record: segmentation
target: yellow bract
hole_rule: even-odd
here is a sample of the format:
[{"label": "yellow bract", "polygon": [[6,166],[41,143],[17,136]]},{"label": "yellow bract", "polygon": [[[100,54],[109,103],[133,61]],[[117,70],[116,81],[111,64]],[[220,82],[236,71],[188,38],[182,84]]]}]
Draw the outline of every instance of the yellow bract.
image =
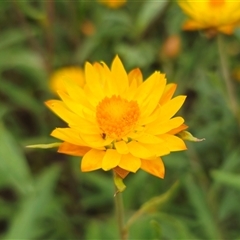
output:
[{"label": "yellow bract", "polygon": [[128,73],[126,72],[122,63],[118,56],[116,56],[110,69],[105,63],[96,63],[94,64],[86,63],[85,68],[85,80],[86,82],[84,86],[75,81],[65,81],[63,90],[58,91],[59,95],[62,100],[50,100],[45,103],[50,109],[66,122],[68,126],[65,128],[57,128],[50,134],[64,142],[59,147],[59,152],[71,155],[82,156],[81,167],[81,171],[93,171],[101,168],[106,171],[113,169],[122,179],[130,172],[136,172],[140,168],[160,178],[164,178],[164,166],[160,157],[174,151],[186,150],[185,142],[175,135],[187,128],[182,117],[173,117],[181,107],[185,100],[185,96],[180,96],[172,98],[176,88],[176,84],[170,84],[166,85],[165,75],[158,72],[154,73],[144,81],[140,69],[135,69]]},{"label": "yellow bract", "polygon": [[178,3],[183,10],[190,18],[190,19],[186,21],[183,27],[186,30],[195,30],[204,29],[214,31],[218,31],[227,34],[232,34],[233,30],[240,24],[240,0],[194,0],[196,1],[190,0],[178,0]]}]

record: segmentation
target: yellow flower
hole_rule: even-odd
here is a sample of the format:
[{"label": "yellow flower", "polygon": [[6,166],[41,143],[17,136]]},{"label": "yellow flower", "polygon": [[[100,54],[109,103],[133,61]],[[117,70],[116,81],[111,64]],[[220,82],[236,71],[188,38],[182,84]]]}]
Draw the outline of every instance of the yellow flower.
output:
[{"label": "yellow flower", "polygon": [[203,29],[217,31],[227,34],[232,34],[235,27],[239,26],[240,20],[240,0],[194,0],[196,1],[190,0],[178,0],[178,3],[183,10],[190,18],[190,20],[186,21],[183,27],[186,30],[194,30]]},{"label": "yellow flower", "polygon": [[77,83],[79,86],[83,87],[85,81],[84,78],[84,74],[83,70],[79,67],[75,66],[71,66],[69,67],[65,67],[55,71],[51,76],[50,79],[50,87],[53,92],[57,92],[59,90],[64,90],[65,88],[65,82],[69,81]]},{"label": "yellow flower", "polygon": [[100,2],[111,8],[118,8],[125,4],[126,2],[126,0],[97,0]]},{"label": "yellow flower", "polygon": [[185,96],[172,97],[176,89],[176,84],[170,84],[166,85],[165,75],[159,72],[155,72],[144,81],[140,69],[135,69],[127,74],[121,61],[117,55],[112,63],[111,69],[104,63],[99,63],[91,64],[87,62],[85,66],[85,76],[86,84],[82,88],[77,82],[71,81],[65,82],[63,90],[57,91],[62,100],[50,100],[45,103],[50,109],[69,125],[65,128],[57,128],[50,134],[54,137],[64,141],[59,147],[58,152],[77,156],[83,156],[81,163],[81,170],[84,172],[100,169],[107,171],[113,169],[122,179],[130,172],[135,172],[140,169],[144,170],[160,178],[164,178],[164,166],[160,157],[174,151],[186,150],[185,142],[175,134],[187,128],[182,117],[173,117],[181,107],[185,100]]}]

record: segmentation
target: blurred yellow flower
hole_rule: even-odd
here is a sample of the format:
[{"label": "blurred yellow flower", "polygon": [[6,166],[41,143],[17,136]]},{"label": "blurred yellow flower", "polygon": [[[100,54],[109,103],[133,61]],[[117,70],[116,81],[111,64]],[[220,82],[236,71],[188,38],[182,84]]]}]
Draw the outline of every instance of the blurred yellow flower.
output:
[{"label": "blurred yellow flower", "polygon": [[69,127],[63,128],[57,128],[50,134],[54,137],[64,141],[59,147],[58,152],[77,156],[83,156],[81,163],[81,170],[84,172],[100,169],[107,171],[113,169],[122,179],[130,172],[135,172],[140,168],[158,177],[163,178],[165,172],[163,163],[160,157],[174,151],[186,150],[185,142],[175,134],[187,128],[182,117],[173,117],[181,107],[185,100],[186,96],[179,96],[172,98],[176,88],[176,84],[170,84],[166,85],[165,75],[156,71],[144,81],[140,69],[135,69],[127,74],[121,60],[116,56],[110,69],[105,63],[99,63],[91,64],[87,62],[85,66],[85,77],[86,83],[84,87],[73,81],[66,81],[63,89],[57,92],[62,100],[50,100],[45,103],[50,109],[67,123]]},{"label": "blurred yellow flower", "polygon": [[67,82],[68,81],[77,83],[79,86],[83,87],[83,86],[85,82],[84,77],[84,73],[82,69],[82,68],[75,66],[71,66],[69,67],[65,67],[57,70],[51,75],[50,80],[50,87],[53,92],[57,92],[59,90],[64,90],[65,88],[65,82]]},{"label": "blurred yellow flower", "polygon": [[97,0],[100,2],[111,8],[118,8],[125,4],[126,2],[126,0]]},{"label": "blurred yellow flower", "polygon": [[216,32],[218,31],[227,34],[232,34],[235,27],[239,26],[240,22],[240,0],[194,0],[196,1],[190,0],[178,0],[178,3],[183,10],[190,18],[190,19],[186,21],[183,27],[186,30],[194,30],[203,29],[210,30]]}]

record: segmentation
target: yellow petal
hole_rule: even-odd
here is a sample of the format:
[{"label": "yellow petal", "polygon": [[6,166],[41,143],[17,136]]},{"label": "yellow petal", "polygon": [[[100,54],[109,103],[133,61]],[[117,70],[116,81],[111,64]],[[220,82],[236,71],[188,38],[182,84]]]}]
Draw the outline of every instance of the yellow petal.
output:
[{"label": "yellow petal", "polygon": [[125,141],[118,141],[114,143],[114,145],[116,149],[119,154],[125,154],[129,153],[128,147]]},{"label": "yellow petal", "polygon": [[[161,74],[158,72],[154,72],[150,77],[139,86],[135,95],[133,99],[138,102],[139,106],[141,107],[145,102],[149,100],[149,96],[151,96],[152,92],[157,89],[156,88],[156,87],[160,80],[158,79],[160,79],[165,82],[166,81],[163,74]],[[161,89],[158,90],[161,91]]]},{"label": "yellow petal", "polygon": [[159,78],[153,90],[152,91],[150,96],[142,103],[141,108],[141,117],[149,116],[157,107],[158,105],[159,107],[159,102],[163,92],[166,84],[166,80],[165,78],[161,79],[161,75],[159,74],[158,78]]},{"label": "yellow petal", "polygon": [[164,94],[163,92],[161,99],[160,100],[160,104],[163,105],[171,99],[173,95],[176,90],[177,86],[177,84],[170,83],[172,84],[167,84],[164,90]]},{"label": "yellow petal", "polygon": [[100,65],[100,63],[94,63],[94,67],[96,70],[98,72],[101,84],[104,90],[104,95],[110,97],[108,96],[112,96],[114,94],[118,94],[118,91],[114,84],[114,81],[111,79],[114,79],[112,73],[108,67],[103,61]]},{"label": "yellow petal", "polygon": [[134,139],[141,143],[154,144],[162,143],[163,141],[162,139],[156,136],[151,134],[144,133],[142,134],[138,137]]},{"label": "yellow petal", "polygon": [[136,80],[137,87],[138,86],[139,86],[143,83],[143,79],[141,71],[139,68],[136,68],[129,72],[128,77],[129,81],[129,85],[131,85],[134,79],[135,80]]},{"label": "yellow petal", "polygon": [[84,90],[85,93],[87,97],[89,104],[95,109],[98,104],[101,100],[103,98],[101,94],[93,93],[93,91],[91,87],[92,86],[85,85]]},{"label": "yellow petal", "polygon": [[145,147],[141,144],[135,141],[130,141],[132,142],[128,143],[129,152],[134,156],[140,158],[149,158],[154,157],[154,153],[152,153],[149,149]]},{"label": "yellow petal", "polygon": [[175,128],[168,132],[168,134],[170,134],[174,135],[188,128],[188,126],[184,124],[180,125],[179,127]]},{"label": "yellow petal", "polygon": [[128,77],[124,67],[121,61],[118,56],[116,56],[113,61],[112,64],[111,69],[113,77],[112,81],[114,81],[113,85],[114,84],[118,90],[118,92],[120,96],[124,96],[123,94],[125,93],[129,86]]},{"label": "yellow petal", "polygon": [[82,156],[88,152],[91,148],[88,147],[75,145],[67,142],[63,142],[59,147],[58,152],[61,153],[62,153],[75,156]]},{"label": "yellow petal", "polygon": [[168,155],[170,152],[170,151],[166,143],[164,142],[157,144],[142,144],[143,146],[153,153],[154,153],[154,155],[159,157],[160,156]]},{"label": "yellow petal", "polygon": [[81,119],[81,118],[72,112],[68,110],[68,109],[65,104],[61,101],[57,100],[50,100],[45,102],[45,105],[49,108],[57,115],[63,120],[68,123],[78,123],[79,119]]},{"label": "yellow petal", "polygon": [[87,62],[85,65],[85,72],[86,82],[93,95],[98,96],[100,99],[104,97],[105,95],[103,91],[103,85],[102,87],[101,82],[99,74],[95,67],[91,65],[91,64]]},{"label": "yellow petal", "polygon": [[147,172],[151,174],[160,178],[164,178],[165,172],[165,168],[161,158],[156,158],[153,160],[147,160],[141,159],[141,169],[142,169]]},{"label": "yellow petal", "polygon": [[159,136],[166,142],[168,147],[170,151],[177,151],[186,150],[187,148],[183,140],[180,138],[176,136],[168,134],[164,134],[164,135]]},{"label": "yellow petal", "polygon": [[77,115],[81,117],[83,117],[82,113],[82,109],[86,107],[80,103],[82,102],[78,102],[70,98],[70,96],[64,91],[57,91],[58,94],[63,101],[64,103],[67,107],[67,108]]},{"label": "yellow petal", "polygon": [[89,102],[87,100],[87,96],[86,96],[84,91],[82,87],[80,87],[77,83],[72,81],[67,81],[69,82],[64,82],[64,84],[66,91],[73,101],[80,103],[85,106],[90,106]]},{"label": "yellow petal", "polygon": [[79,133],[70,128],[56,128],[56,129],[52,131],[51,136],[55,137],[56,138],[60,139],[64,141],[75,145],[86,146],[86,143],[80,138]]},{"label": "yellow petal", "polygon": [[139,125],[144,126],[142,125],[146,125],[152,122],[153,122],[159,118],[160,118],[161,110],[160,108],[159,108],[155,110],[151,115],[143,117],[139,120]]},{"label": "yellow petal", "polygon": [[112,149],[108,149],[105,154],[103,158],[102,165],[102,169],[106,171],[107,171],[118,166],[119,162],[120,162],[121,156],[116,150]]},{"label": "yellow petal", "polygon": [[121,158],[120,162],[119,162],[118,166],[128,171],[133,172],[135,173],[140,167],[141,166],[141,162],[139,158],[137,157],[135,157],[131,154],[124,154],[126,155],[122,155]]},{"label": "yellow petal", "polygon": [[83,133],[82,132],[81,137],[86,144],[86,145],[91,147],[94,148],[102,148],[102,147],[110,145],[113,140],[114,139],[109,138],[103,139],[100,133],[96,134],[86,134]]},{"label": "yellow petal", "polygon": [[118,95],[118,90],[113,79],[114,79],[112,72],[110,70],[107,65],[103,62],[102,63],[102,74],[103,84],[104,88],[105,96],[110,97],[113,95]]},{"label": "yellow petal", "polygon": [[[156,120],[154,123],[149,124],[147,129],[146,130],[147,133],[157,135],[163,134],[169,132],[169,131],[178,127],[183,124],[184,120],[182,117],[175,117],[167,121],[162,123],[158,123]],[[160,119],[159,120],[160,122]]]},{"label": "yellow petal", "polygon": [[[64,92],[61,91],[61,96],[64,101],[65,101],[66,105],[68,108],[66,108],[64,103],[60,101],[56,101],[52,100],[52,101],[46,103],[52,110],[62,118],[63,118],[67,121],[68,119],[68,125],[73,127],[76,126],[76,129],[80,132],[88,134],[88,133],[95,134],[99,133],[99,129],[96,123],[95,124],[95,119],[91,114],[93,115],[92,111],[71,100],[68,95]],[[86,109],[88,109],[89,113],[86,113]],[[68,110],[69,107],[69,109],[73,111]]]},{"label": "yellow petal", "polygon": [[177,96],[169,101],[164,105],[161,108],[161,112],[160,117],[162,121],[168,120],[169,119],[174,116],[181,107],[183,104],[186,98],[186,96]]},{"label": "yellow petal", "polygon": [[98,150],[94,149],[92,149],[84,155],[81,162],[81,171],[84,172],[96,170],[101,168],[102,165],[102,161],[105,154],[105,151]]},{"label": "yellow petal", "polygon": [[96,134],[100,135],[100,131],[97,125],[95,124],[90,124],[83,121],[78,123],[80,124],[79,125],[75,125],[69,124],[69,127],[75,130],[76,131],[78,131],[80,135],[83,134],[89,134],[96,135]]}]

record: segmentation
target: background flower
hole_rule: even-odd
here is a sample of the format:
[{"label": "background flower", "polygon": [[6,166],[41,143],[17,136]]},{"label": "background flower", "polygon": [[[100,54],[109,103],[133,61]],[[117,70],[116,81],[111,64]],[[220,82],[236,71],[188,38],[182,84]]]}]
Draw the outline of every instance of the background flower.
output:
[{"label": "background flower", "polygon": [[126,3],[126,0],[97,0],[100,2],[111,8],[118,8],[122,6]]},{"label": "background flower", "polygon": [[77,84],[81,87],[83,87],[84,83],[85,83],[84,74],[83,70],[79,67],[75,66],[69,66],[71,67],[66,67],[56,70],[50,77],[50,87],[53,92],[61,91],[65,89],[64,85],[65,85],[67,81],[74,82]]},{"label": "background flower", "polygon": [[183,27],[186,30],[210,29],[222,32],[226,34],[232,34],[234,28],[238,27],[240,23],[240,1],[222,0],[210,0],[194,1],[188,0],[184,1],[180,0],[178,2],[180,6],[183,10],[190,18],[190,19],[186,21]]}]

